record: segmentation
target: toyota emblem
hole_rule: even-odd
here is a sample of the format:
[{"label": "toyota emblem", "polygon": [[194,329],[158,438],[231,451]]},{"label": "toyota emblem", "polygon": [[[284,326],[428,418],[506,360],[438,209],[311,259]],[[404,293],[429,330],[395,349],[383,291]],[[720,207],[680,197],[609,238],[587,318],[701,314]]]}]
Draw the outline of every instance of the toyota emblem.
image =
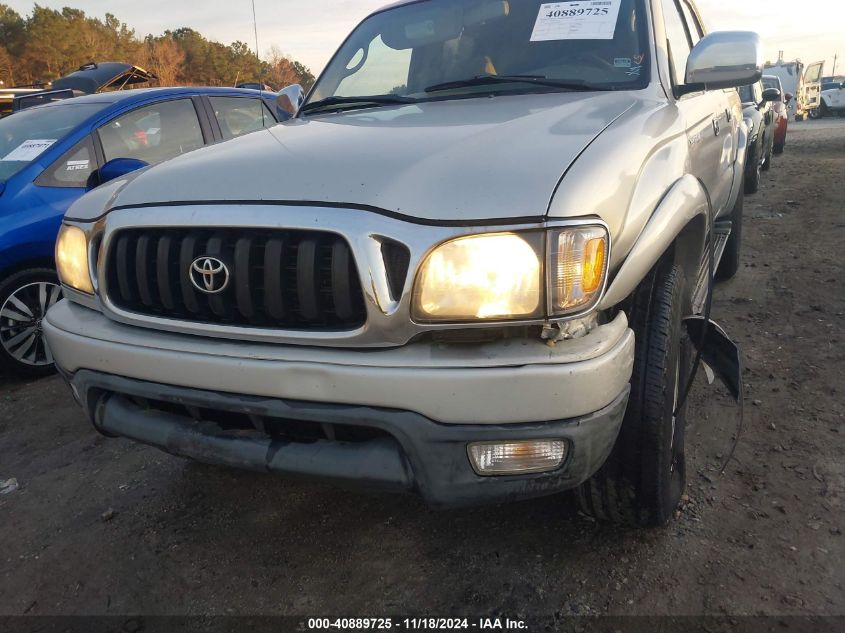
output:
[{"label": "toyota emblem", "polygon": [[190,279],[192,283],[197,289],[206,294],[214,295],[223,292],[228,286],[230,278],[230,274],[227,266],[220,260],[213,257],[205,256],[196,259],[192,262],[189,273]]}]

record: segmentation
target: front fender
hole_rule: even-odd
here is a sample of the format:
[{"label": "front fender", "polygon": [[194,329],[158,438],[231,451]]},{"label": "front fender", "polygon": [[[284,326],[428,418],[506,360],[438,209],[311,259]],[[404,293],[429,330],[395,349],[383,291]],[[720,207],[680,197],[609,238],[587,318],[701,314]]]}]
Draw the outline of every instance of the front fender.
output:
[{"label": "front fender", "polygon": [[599,306],[603,310],[611,308],[626,300],[673,243],[687,230],[693,230],[693,241],[688,244],[692,252],[682,254],[687,264],[686,276],[694,278],[696,272],[688,269],[699,262],[710,215],[710,199],[699,181],[688,173],[675,183],[661,201],[615,276]]}]

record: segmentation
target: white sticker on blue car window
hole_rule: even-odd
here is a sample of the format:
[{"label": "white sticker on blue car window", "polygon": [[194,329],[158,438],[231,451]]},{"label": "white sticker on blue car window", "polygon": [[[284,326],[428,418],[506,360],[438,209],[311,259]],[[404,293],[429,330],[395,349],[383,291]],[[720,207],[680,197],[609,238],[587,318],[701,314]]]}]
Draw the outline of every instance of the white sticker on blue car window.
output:
[{"label": "white sticker on blue car window", "polygon": [[29,162],[35,159],[55,143],[57,139],[34,139],[25,141],[15,149],[0,160],[12,162]]},{"label": "white sticker on blue car window", "polygon": [[575,1],[547,3],[541,5],[537,20],[531,38],[532,42],[564,40],[613,40],[622,0],[580,0]]},{"label": "white sticker on blue car window", "polygon": [[90,165],[90,160],[86,159],[84,160],[71,160],[67,161],[66,166],[66,171],[81,171],[88,170]]}]

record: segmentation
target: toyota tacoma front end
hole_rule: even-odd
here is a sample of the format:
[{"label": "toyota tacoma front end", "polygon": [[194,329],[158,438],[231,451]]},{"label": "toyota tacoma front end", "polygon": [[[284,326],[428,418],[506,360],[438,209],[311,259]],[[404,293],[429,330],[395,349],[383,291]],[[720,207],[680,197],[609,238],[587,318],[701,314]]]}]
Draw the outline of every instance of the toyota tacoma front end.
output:
[{"label": "toyota tacoma front end", "polygon": [[[207,462],[380,490],[417,492],[435,507],[506,501],[578,489],[585,510],[599,516],[641,525],[658,524],[670,518],[685,483],[683,390],[691,368],[691,344],[683,319],[701,313],[718,259],[725,252],[722,276],[735,274],[739,245],[730,228],[741,218],[745,133],[735,86],[760,77],[759,43],[751,33],[705,34],[692,51],[679,81],[666,42],[672,28],[660,1],[611,0],[578,12],[582,3],[430,0],[398,3],[367,18],[346,41],[290,122],[113,181],[83,197],[68,213],[56,251],[66,299],[49,312],[44,327],[57,364],[98,430]],[[718,118],[701,123],[704,109]]]}]

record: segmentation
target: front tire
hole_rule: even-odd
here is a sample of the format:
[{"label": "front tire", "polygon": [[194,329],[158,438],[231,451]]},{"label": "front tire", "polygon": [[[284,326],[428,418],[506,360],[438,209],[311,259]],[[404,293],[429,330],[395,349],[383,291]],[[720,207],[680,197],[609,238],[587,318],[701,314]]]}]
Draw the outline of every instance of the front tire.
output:
[{"label": "front tire", "polygon": [[630,313],[630,323],[636,334],[636,348],[630,398],[620,434],[608,460],[593,477],[578,488],[578,498],[582,511],[597,518],[639,527],[653,527],[667,524],[677,508],[686,485],[685,437],[686,404],[674,415],[680,396],[689,378],[691,347],[681,319],[690,311],[690,300],[682,270],[669,260],[658,265],[636,291]]},{"label": "front tire", "polygon": [[766,142],[765,144],[767,148],[766,152],[764,156],[764,160],[761,168],[763,172],[764,171],[769,171],[771,168],[773,157],[774,147],[773,143]]},{"label": "front tire", "polygon": [[61,289],[54,271],[46,268],[36,268],[19,272],[0,282],[0,371],[16,376],[38,377],[48,375],[54,371],[53,357],[46,344],[41,325],[47,310],[61,298]]},{"label": "front tire", "polygon": [[744,191],[746,195],[752,195],[758,193],[762,177],[762,166],[759,157],[760,150],[755,148],[748,160],[754,161],[749,164],[753,166],[749,169],[746,169]]},{"label": "front tire", "polygon": [[715,276],[717,281],[726,281],[732,279],[738,272],[741,262],[742,238],[744,207],[744,197],[740,194],[731,213],[730,218],[732,225],[731,233],[729,237]]}]

